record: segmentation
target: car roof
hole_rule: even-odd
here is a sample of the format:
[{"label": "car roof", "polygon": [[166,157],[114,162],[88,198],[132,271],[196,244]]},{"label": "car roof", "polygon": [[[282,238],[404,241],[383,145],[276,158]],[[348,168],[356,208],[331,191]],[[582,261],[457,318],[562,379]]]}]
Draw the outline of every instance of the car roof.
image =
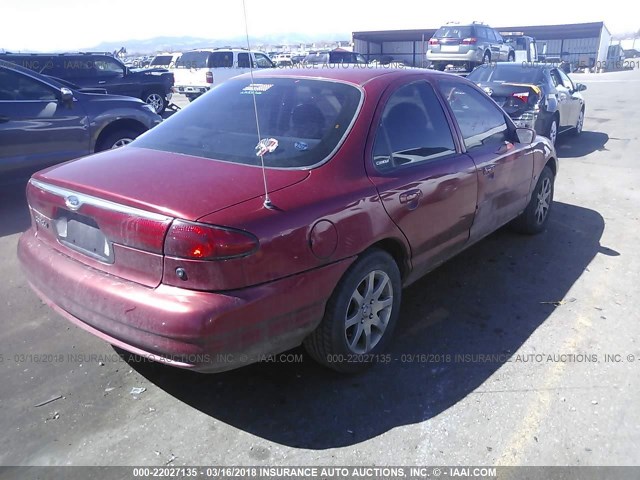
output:
[{"label": "car roof", "polygon": [[[345,64],[317,64],[312,66],[302,67],[290,67],[270,69],[264,69],[254,70],[253,75],[254,78],[269,78],[302,77],[313,79],[321,79],[346,82],[361,86],[374,79],[387,75],[392,75],[399,78],[403,75],[415,74],[419,73],[427,76],[434,77],[443,75],[448,76],[451,74],[420,68],[413,68],[409,67],[401,68],[393,68],[367,65]],[[250,77],[248,73],[240,77]]]}]

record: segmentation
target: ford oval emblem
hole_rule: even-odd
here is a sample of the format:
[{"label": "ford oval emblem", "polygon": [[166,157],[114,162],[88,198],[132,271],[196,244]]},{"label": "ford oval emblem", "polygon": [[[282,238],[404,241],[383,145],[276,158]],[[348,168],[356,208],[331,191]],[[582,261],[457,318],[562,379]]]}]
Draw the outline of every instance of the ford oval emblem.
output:
[{"label": "ford oval emblem", "polygon": [[71,210],[75,211],[79,209],[81,205],[81,203],[78,197],[74,195],[72,195],[65,198],[65,205]]}]

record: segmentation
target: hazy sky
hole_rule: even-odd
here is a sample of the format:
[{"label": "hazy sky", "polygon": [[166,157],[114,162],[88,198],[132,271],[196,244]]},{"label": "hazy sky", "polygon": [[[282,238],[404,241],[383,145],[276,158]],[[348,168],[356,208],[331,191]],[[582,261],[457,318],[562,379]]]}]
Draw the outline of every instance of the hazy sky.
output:
[{"label": "hazy sky", "polygon": [[[315,0],[311,2],[287,0],[246,0],[250,34],[256,36],[274,33],[303,32],[323,38],[337,37],[350,38],[351,31],[420,28],[435,28],[448,21],[483,21],[497,27],[504,26],[571,23],[603,21],[612,33],[639,30],[640,20],[621,0],[610,1],[596,12],[593,8],[594,2],[564,1],[560,0],[496,1],[458,0],[447,2],[420,0],[364,1],[330,0]],[[107,2],[86,0],[3,0],[0,9],[0,47],[9,50],[55,50],[87,48],[105,41],[123,41],[129,39],[144,39],[159,36],[190,36],[210,38],[229,38],[244,34],[244,24],[241,0],[187,0],[167,2],[162,0],[111,0]],[[453,7],[453,11],[447,11],[446,5]]]}]

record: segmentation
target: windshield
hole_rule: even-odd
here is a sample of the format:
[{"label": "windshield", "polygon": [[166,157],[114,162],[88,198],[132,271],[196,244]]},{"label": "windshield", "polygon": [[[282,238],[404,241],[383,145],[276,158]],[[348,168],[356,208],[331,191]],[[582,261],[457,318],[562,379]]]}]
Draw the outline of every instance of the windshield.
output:
[{"label": "windshield", "polygon": [[486,83],[490,82],[501,83],[516,83],[537,84],[542,82],[542,69],[538,68],[523,66],[505,66],[497,65],[494,67],[488,68],[483,66],[479,66],[467,76],[467,79],[476,83]]},{"label": "windshield", "polygon": [[304,59],[304,63],[307,64],[314,64],[329,63],[329,54],[327,53],[321,53],[319,54],[310,54]]},{"label": "windshield", "polygon": [[252,85],[250,79],[231,80],[217,87],[134,142],[133,146],[251,165],[260,165],[260,158],[255,155],[258,141],[253,99],[255,93],[262,139],[272,138],[277,140],[278,145],[274,152],[266,154],[264,158],[266,167],[289,168],[309,167],[322,161],[331,154],[346,134],[357,112],[361,97],[359,89],[348,84],[319,80],[288,78],[261,78]]}]

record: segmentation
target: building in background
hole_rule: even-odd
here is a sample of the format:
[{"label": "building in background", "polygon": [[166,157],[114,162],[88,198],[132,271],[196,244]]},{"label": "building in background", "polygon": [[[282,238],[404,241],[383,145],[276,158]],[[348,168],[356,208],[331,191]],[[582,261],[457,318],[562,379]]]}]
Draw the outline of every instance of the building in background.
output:
[{"label": "building in background", "polygon": [[[611,34],[603,22],[574,24],[530,26],[510,26],[504,27],[490,26],[501,32],[509,31],[520,32],[536,39],[539,54],[549,60],[567,62],[574,67],[585,66],[592,68],[605,63],[612,38]],[[354,50],[364,55],[368,61],[377,60],[388,61],[390,56],[395,61],[412,66],[427,67],[426,54],[428,41],[434,34],[437,28],[429,29],[385,31],[362,31],[353,33]]]}]

